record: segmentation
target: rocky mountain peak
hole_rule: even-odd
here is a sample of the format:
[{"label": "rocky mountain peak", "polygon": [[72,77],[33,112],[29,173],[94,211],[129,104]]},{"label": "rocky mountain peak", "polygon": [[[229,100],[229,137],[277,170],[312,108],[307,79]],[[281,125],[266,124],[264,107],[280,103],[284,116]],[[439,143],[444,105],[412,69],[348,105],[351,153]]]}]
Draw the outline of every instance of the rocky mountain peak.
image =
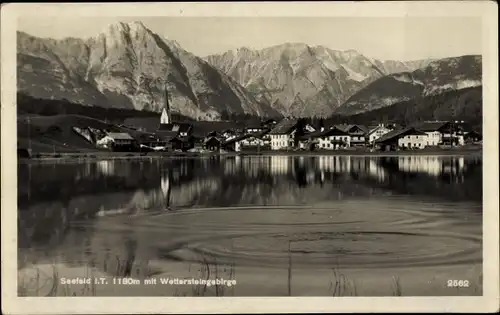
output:
[{"label": "rocky mountain peak", "polygon": [[222,112],[296,116],[307,115],[329,115],[333,113],[353,113],[386,106],[396,102],[421,95],[429,95],[449,90],[481,85],[481,56],[464,56],[435,60],[427,59],[411,61],[385,60],[375,60],[353,49],[335,50],[320,45],[314,46],[303,43],[286,43],[257,50],[245,46],[202,59],[186,51],[175,41],[155,34],[140,21],[118,22],[110,24],[97,35],[86,40],[71,38],[60,40],[38,38],[18,31],[18,90],[39,98],[64,98],[81,104],[161,111],[165,103],[164,88],[166,84],[172,110],[194,118],[210,119],[218,117]]},{"label": "rocky mountain peak", "polygon": [[237,83],[199,58],[183,50],[177,42],[162,38],[137,21],[126,23],[119,22],[108,25],[103,31],[86,41],[80,40],[76,41],[54,40],[33,37],[22,33],[18,33],[18,90],[39,98],[64,99],[86,105],[96,105],[106,107],[131,108],[142,110],[161,111],[165,103],[164,85],[167,85],[169,98],[172,110],[193,118],[216,119],[223,110],[232,113],[249,113],[261,115],[280,115],[266,103],[259,102],[247,91]]}]

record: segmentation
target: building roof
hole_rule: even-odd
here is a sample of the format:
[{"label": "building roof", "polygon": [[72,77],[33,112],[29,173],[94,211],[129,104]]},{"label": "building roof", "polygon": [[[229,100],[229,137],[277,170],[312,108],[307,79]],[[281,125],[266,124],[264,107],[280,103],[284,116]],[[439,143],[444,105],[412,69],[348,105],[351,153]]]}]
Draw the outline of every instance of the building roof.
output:
[{"label": "building roof", "polygon": [[372,134],[378,130],[382,128],[384,128],[389,129],[386,126],[382,125],[378,125],[376,126],[372,126],[368,127],[368,135]]},{"label": "building roof", "polygon": [[309,132],[302,135],[298,137],[298,140],[302,141],[306,141],[312,139],[321,137],[322,133],[321,131],[315,131],[313,132]]},{"label": "building roof", "polygon": [[448,124],[450,122],[444,121],[435,121],[433,122],[425,122],[415,126],[415,128],[417,128],[422,131],[427,132],[436,131]]},{"label": "building roof", "polygon": [[368,134],[368,129],[367,127],[363,125],[353,124],[341,124],[339,125],[334,125],[334,127],[338,127],[337,128],[346,132],[349,132],[352,128],[357,127],[363,132],[366,134],[367,132]]},{"label": "building roof", "polygon": [[164,140],[170,140],[174,138],[178,135],[178,132],[174,131],[162,130],[158,130],[160,131],[156,131],[155,134],[157,136],[161,139]]},{"label": "building roof", "polygon": [[222,145],[224,146],[240,141],[251,137],[255,135],[252,134],[246,134],[242,135],[239,136],[235,137],[234,137],[228,140],[223,141]]},{"label": "building roof", "polygon": [[136,133],[134,136],[135,139],[140,142],[156,141],[158,138],[159,137],[152,133]]},{"label": "building roof", "polygon": [[189,132],[193,127],[193,125],[189,123],[171,123],[167,124],[160,124],[158,130],[163,131],[168,131],[185,132]]},{"label": "building roof", "polygon": [[250,137],[261,138],[265,135],[269,133],[271,131],[268,129],[264,129],[264,130],[256,132],[243,133],[245,134],[243,135],[248,135]]},{"label": "building roof", "polygon": [[109,132],[111,133],[107,133],[107,137],[108,136],[116,140],[134,140],[134,138],[127,133],[117,133]]},{"label": "building roof", "polygon": [[340,135],[349,135],[347,134],[349,133],[344,130],[340,129],[335,126],[332,127],[323,131],[321,136]]},{"label": "building roof", "polygon": [[406,127],[408,128],[393,130],[391,131],[379,138],[375,141],[377,143],[381,143],[397,139],[404,136],[412,134],[413,135],[426,135],[426,133],[420,130],[418,130],[413,127]]},{"label": "building roof", "polygon": [[284,119],[276,125],[270,132],[271,135],[287,134],[293,131],[293,129],[297,126],[298,120],[296,119]]},{"label": "building roof", "polygon": [[210,142],[214,142],[221,143],[221,139],[220,141],[217,137],[213,136],[210,136],[212,137],[209,137],[205,139],[204,139],[203,143],[206,144]]},{"label": "building roof", "polygon": [[473,130],[469,132],[466,132],[464,135],[464,137],[468,138],[466,137],[479,137],[483,136],[477,131]]}]

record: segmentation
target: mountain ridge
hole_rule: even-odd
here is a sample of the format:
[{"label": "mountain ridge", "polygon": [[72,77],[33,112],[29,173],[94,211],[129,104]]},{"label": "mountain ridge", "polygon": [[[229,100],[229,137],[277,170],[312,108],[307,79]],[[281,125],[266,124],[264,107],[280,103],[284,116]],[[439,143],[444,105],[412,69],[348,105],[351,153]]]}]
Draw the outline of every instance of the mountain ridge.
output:
[{"label": "mountain ridge", "polygon": [[256,95],[257,99],[264,99],[273,106],[277,101],[280,105],[279,109],[290,115],[299,115],[305,110],[297,107],[297,95],[301,95],[301,99],[305,102],[314,103],[317,114],[326,115],[331,113],[351,96],[375,80],[395,71],[410,70],[425,66],[434,59],[417,60],[408,62],[394,61],[381,61],[367,57],[352,49],[342,51],[331,49],[321,45],[314,46],[301,43],[286,43],[257,50],[246,48],[240,48],[222,53],[204,57],[210,64],[232,77],[243,86]]},{"label": "mountain ridge", "polygon": [[168,88],[168,95],[172,110],[195,119],[217,120],[224,113],[248,114],[260,116],[325,116],[333,114],[352,115],[422,96],[437,94],[451,90],[481,85],[481,57],[474,55],[437,59],[433,58],[407,61],[373,59],[353,49],[336,50],[320,45],[308,45],[304,43],[286,43],[255,50],[248,47],[242,47],[201,58],[185,50],[174,40],[158,35],[146,27],[141,21],[127,23],[119,22],[111,24],[95,36],[83,39],[71,37],[57,39],[36,37],[18,30],[18,91],[40,98],[64,99],[81,104],[159,112],[163,109],[165,102],[164,83]]},{"label": "mountain ridge", "polygon": [[166,103],[162,83],[167,83],[171,108],[193,118],[216,119],[221,111],[262,115],[280,115],[267,104],[259,102],[232,79],[212,67],[200,58],[182,49],[177,42],[162,38],[148,29],[141,22],[121,23],[113,23],[96,36],[87,39],[67,38],[59,40],[38,38],[23,32],[18,32],[18,91],[25,92],[36,97],[66,99],[74,102],[99,106],[160,111]]},{"label": "mountain ridge", "polygon": [[406,101],[416,98],[441,94],[448,91],[480,86],[482,85],[482,59],[480,55],[463,55],[465,56],[445,58],[431,62],[427,67],[418,69],[412,72],[395,73],[379,79],[368,85],[349,98],[346,102],[335,111],[336,114],[345,114],[343,115],[355,114],[391,105],[399,102]]}]

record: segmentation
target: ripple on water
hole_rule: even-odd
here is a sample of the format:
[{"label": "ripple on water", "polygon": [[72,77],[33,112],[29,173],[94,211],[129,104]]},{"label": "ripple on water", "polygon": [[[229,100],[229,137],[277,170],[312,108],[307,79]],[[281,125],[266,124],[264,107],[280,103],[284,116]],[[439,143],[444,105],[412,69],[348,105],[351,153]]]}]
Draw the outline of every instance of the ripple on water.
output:
[{"label": "ripple on water", "polygon": [[[143,234],[142,238],[148,240],[147,247],[161,259],[191,262],[212,261],[221,264],[231,264],[253,266],[271,266],[282,267],[292,261],[294,268],[311,266],[320,267],[364,267],[433,266],[481,262],[481,217],[460,204],[448,205],[379,201],[372,200],[367,202],[338,202],[334,204],[315,206],[265,206],[187,209],[175,211],[105,220],[98,227],[105,232],[133,230],[135,235]],[[464,215],[469,215],[469,225],[463,226]]]}]

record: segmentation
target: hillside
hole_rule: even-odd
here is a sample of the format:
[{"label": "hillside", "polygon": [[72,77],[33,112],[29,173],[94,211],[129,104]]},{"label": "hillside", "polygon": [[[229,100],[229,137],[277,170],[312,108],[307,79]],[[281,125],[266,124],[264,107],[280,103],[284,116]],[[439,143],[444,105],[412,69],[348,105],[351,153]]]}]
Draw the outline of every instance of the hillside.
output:
[{"label": "hillside", "polygon": [[351,122],[369,125],[384,122],[395,122],[407,124],[429,120],[462,120],[467,122],[478,129],[481,129],[482,121],[482,86],[477,87],[467,88],[457,90],[453,90],[438,94],[419,97],[413,100],[401,102],[385,107],[350,116],[337,116],[330,119],[337,120],[347,119]]},{"label": "hillside", "polygon": [[140,22],[112,24],[94,37],[87,40],[72,38],[58,40],[38,38],[22,32],[17,33],[18,91],[38,98],[53,99],[66,99],[74,103],[112,108],[136,109],[160,112],[165,103],[164,81],[166,81],[172,110],[186,116],[208,120],[217,119],[222,111],[233,113],[248,113],[263,116],[278,114],[265,102],[259,102],[239,84],[201,59],[184,50],[175,42],[162,38],[148,29]]},{"label": "hillside", "polygon": [[118,132],[120,128],[114,125],[105,123],[99,120],[77,115],[58,115],[56,116],[28,116],[18,117],[17,122],[17,135],[18,147],[27,148],[31,148],[34,153],[47,152],[71,152],[94,151],[98,150],[96,146],[72,130],[73,127],[84,128],[90,127],[93,128]]},{"label": "hillside", "polygon": [[321,46],[310,46],[300,43],[289,43],[258,50],[252,50],[245,47],[220,54],[204,57],[208,62],[234,79],[259,99],[269,104],[285,115],[304,116],[329,115],[352,95],[375,80],[393,72],[412,71],[429,64],[430,60],[423,60],[406,62],[374,60],[361,54],[354,50],[340,51],[331,49]]},{"label": "hillside", "polygon": [[420,97],[435,95],[448,91],[458,90],[466,88],[480,86],[482,81],[482,60],[481,56],[460,56],[462,57],[446,58],[431,62],[427,67],[416,70],[412,72],[407,72],[392,74],[378,79],[365,87],[352,96],[340,107],[334,112],[337,114],[346,115],[350,115],[383,107],[400,102],[406,101]]}]

